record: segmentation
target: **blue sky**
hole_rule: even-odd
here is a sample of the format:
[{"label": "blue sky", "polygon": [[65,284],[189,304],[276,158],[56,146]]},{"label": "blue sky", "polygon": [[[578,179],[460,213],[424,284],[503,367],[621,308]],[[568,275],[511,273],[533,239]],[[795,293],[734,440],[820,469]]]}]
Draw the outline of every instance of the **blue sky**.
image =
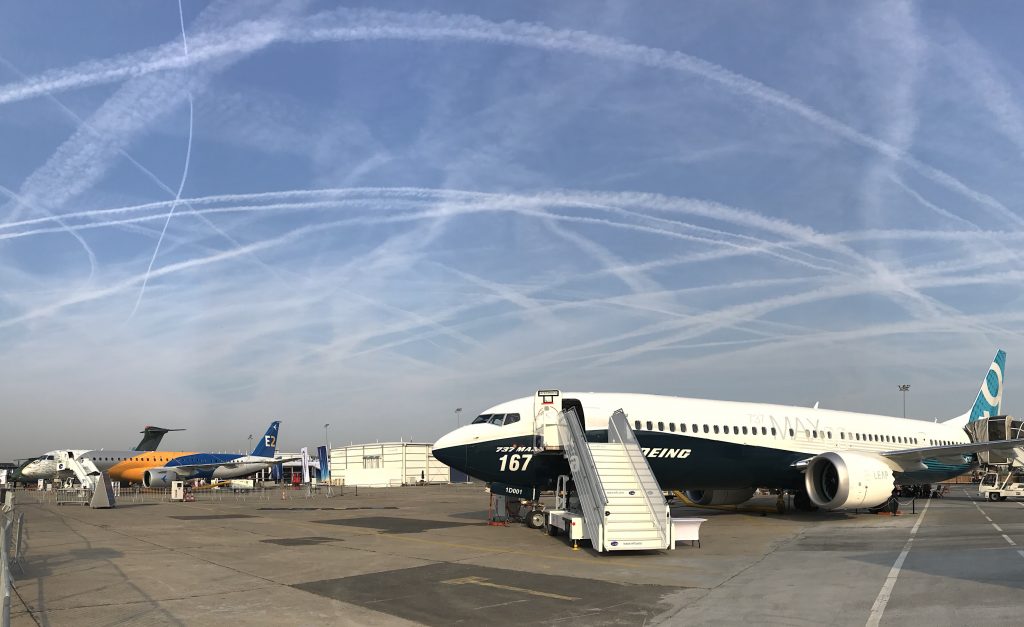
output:
[{"label": "blue sky", "polygon": [[18,423],[17,436],[0,440],[0,457],[9,458],[58,447],[125,446],[145,423],[189,428],[173,440],[183,448],[239,449],[272,419],[281,419],[284,448],[321,444],[326,421],[333,441],[433,440],[455,424],[454,407],[469,414],[543,387],[631,391],[822,406],[899,415],[898,383],[911,383],[907,413],[916,418],[950,417],[968,409],[997,346],[1009,352],[1006,411],[1014,410],[1014,363],[1021,343],[1024,218],[1024,81],[1017,25],[1024,10],[1010,2],[979,12],[962,3],[458,3],[355,4],[185,1],[118,4],[8,3],[0,10],[0,377],[5,420]]}]

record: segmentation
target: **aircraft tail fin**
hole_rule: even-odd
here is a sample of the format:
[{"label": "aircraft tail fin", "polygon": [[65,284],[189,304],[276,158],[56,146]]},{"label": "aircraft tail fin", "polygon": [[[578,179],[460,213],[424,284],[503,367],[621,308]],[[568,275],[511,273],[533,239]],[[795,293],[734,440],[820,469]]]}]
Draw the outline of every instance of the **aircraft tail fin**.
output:
[{"label": "aircraft tail fin", "polygon": [[1005,368],[1006,353],[1002,349],[998,350],[982,383],[979,392],[973,405],[969,411],[946,422],[952,424],[961,424],[965,426],[980,419],[1001,415],[1001,407],[1003,395],[1003,384]]},{"label": "aircraft tail fin", "polygon": [[251,455],[261,457],[274,457],[276,450],[280,421],[273,421],[263,437],[253,450]]},{"label": "aircraft tail fin", "polygon": [[146,426],[142,432],[144,436],[140,442],[131,450],[142,451],[156,451],[165,434],[172,431],[182,431],[186,429],[173,429],[151,426]]}]

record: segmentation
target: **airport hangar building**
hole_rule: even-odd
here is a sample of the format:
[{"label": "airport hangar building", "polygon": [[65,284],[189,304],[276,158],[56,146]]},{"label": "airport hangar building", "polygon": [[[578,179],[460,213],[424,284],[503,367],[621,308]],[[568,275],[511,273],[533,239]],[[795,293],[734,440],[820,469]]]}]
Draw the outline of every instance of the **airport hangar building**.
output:
[{"label": "airport hangar building", "polygon": [[432,444],[400,441],[368,444],[352,444],[341,447],[335,447],[330,450],[330,479],[332,483],[373,487],[384,487],[416,484],[421,482],[430,483],[461,483],[470,481],[468,476],[443,464],[432,455]]}]

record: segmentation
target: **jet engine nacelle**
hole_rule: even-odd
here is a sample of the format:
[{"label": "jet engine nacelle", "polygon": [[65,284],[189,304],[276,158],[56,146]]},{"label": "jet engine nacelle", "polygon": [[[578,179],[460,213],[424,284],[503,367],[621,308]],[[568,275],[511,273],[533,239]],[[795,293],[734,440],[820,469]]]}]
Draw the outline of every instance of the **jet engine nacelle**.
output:
[{"label": "jet engine nacelle", "polygon": [[684,492],[685,496],[695,504],[704,506],[709,505],[735,505],[743,503],[752,498],[755,488],[746,488],[744,489],[714,490],[688,490]]},{"label": "jet engine nacelle", "polygon": [[145,471],[143,475],[143,483],[146,488],[163,488],[170,487],[173,481],[181,480],[177,472],[171,468],[154,468]]},{"label": "jet engine nacelle", "polygon": [[883,504],[891,497],[895,481],[893,470],[883,457],[867,453],[845,451],[841,452],[828,452],[811,458],[806,468],[805,486],[811,501],[822,509],[848,509],[874,507]]}]

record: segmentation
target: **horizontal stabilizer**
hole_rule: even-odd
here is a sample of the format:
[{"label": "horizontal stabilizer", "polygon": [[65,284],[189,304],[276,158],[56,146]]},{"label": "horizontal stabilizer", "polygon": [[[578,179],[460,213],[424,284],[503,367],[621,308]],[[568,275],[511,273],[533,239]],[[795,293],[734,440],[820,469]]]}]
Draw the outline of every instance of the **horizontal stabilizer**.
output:
[{"label": "horizontal stabilizer", "polygon": [[147,426],[141,432],[144,436],[137,446],[130,450],[149,452],[158,450],[159,445],[162,439],[165,434],[174,431],[183,431],[186,429],[174,429],[152,426]]}]

